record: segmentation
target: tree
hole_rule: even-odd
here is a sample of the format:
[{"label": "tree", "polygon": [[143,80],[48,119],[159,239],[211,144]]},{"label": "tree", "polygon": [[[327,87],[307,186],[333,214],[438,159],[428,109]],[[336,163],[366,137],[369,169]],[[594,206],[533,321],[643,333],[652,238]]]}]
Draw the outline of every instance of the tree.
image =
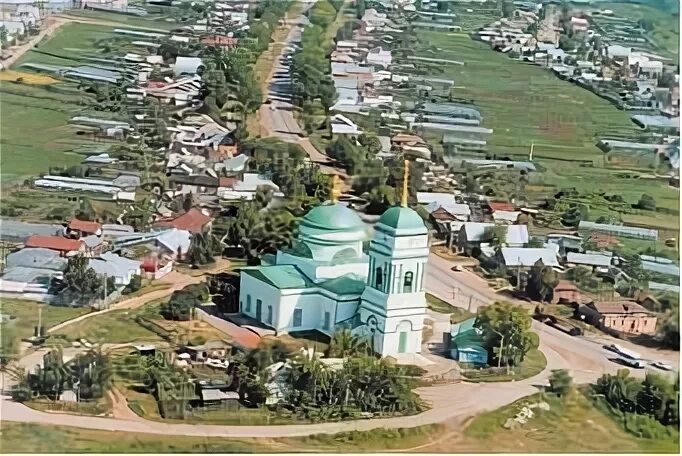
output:
[{"label": "tree", "polygon": [[201,265],[210,264],[215,262],[214,255],[220,253],[221,249],[221,242],[210,231],[205,233],[193,233],[190,240],[190,244],[186,256],[186,261],[191,264],[196,265]]},{"label": "tree", "polygon": [[541,258],[532,266],[526,289],[527,294],[532,298],[544,301],[551,301],[554,289],[560,282],[555,270],[550,266],[545,266]]},{"label": "tree", "polygon": [[184,289],[174,291],[169,300],[162,308],[162,313],[165,318],[172,320],[187,321],[191,319],[193,310],[200,302],[196,295]]},{"label": "tree", "polygon": [[679,303],[671,309],[667,311],[659,321],[660,321],[658,328],[658,338],[664,346],[677,350],[679,350],[680,344],[679,317]]},{"label": "tree", "polygon": [[337,11],[331,3],[327,0],[319,0],[309,11],[308,16],[311,23],[318,26],[325,28],[333,22],[335,17],[336,17]]},{"label": "tree", "polygon": [[474,325],[482,331],[486,346],[490,352],[495,353],[499,365],[502,361],[508,366],[513,364],[517,365],[522,362],[528,352],[539,345],[539,337],[531,330],[532,319],[524,309],[513,305],[507,302],[497,302],[489,306],[483,307]]},{"label": "tree", "polygon": [[5,25],[1,25],[0,28],[0,45],[4,48],[8,41],[8,33],[7,29]]},{"label": "tree", "polygon": [[93,300],[105,298],[109,294],[115,290],[115,277],[110,277],[106,278],[106,284],[104,277],[96,273],[93,269],[89,267],[89,259],[82,255],[78,255],[69,259],[61,280],[56,280],[52,285],[53,289],[60,294],[60,298],[66,302],[73,304],[84,305],[90,304]]},{"label": "tree", "polygon": [[640,198],[637,204],[637,207],[644,210],[655,211],[656,209],[656,203],[655,199],[651,196],[647,194],[643,194]]},{"label": "tree", "polygon": [[563,396],[567,394],[571,391],[572,387],[572,379],[567,370],[565,369],[559,369],[557,370],[552,370],[552,373],[549,379],[549,391],[559,396]]},{"label": "tree", "polygon": [[369,153],[371,157],[382,151],[382,146],[378,136],[364,133],[358,136],[358,141],[362,147],[364,147]]},{"label": "tree", "polygon": [[328,356],[334,358],[345,358],[358,355],[359,354],[369,354],[370,348],[368,344],[363,340],[353,335],[349,329],[344,329],[334,333],[329,348]]}]

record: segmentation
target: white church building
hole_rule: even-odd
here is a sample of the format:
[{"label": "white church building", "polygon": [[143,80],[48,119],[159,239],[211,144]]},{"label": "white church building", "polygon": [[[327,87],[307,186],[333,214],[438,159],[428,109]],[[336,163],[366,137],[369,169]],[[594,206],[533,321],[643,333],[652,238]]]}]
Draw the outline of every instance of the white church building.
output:
[{"label": "white church building", "polygon": [[[298,238],[291,249],[278,251],[272,264],[243,268],[241,272],[239,305],[242,313],[275,330],[277,334],[298,331],[316,330],[330,336],[339,328],[346,327],[369,339],[375,352],[384,356],[419,353],[422,345],[422,331],[427,308],[424,291],[424,279],[429,251],[427,230],[421,217],[406,205],[406,189],[403,189],[403,205],[389,208],[379,219],[370,236],[370,227],[363,222],[354,211],[334,201],[313,208],[300,221]],[[367,240],[370,245],[365,253]]]}]

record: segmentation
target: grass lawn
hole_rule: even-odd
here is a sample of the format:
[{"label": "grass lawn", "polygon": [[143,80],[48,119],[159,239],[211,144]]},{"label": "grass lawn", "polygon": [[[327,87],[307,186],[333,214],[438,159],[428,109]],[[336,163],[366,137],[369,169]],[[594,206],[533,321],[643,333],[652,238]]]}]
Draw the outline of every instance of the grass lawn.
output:
[{"label": "grass lawn", "polygon": [[512,368],[509,374],[505,373],[498,374],[485,369],[479,370],[473,370],[463,371],[463,375],[468,381],[475,382],[501,382],[516,381],[530,378],[542,372],[547,365],[547,361],[543,353],[537,349],[531,349],[520,366]]},{"label": "grass lawn", "polygon": [[[539,394],[525,398],[495,411],[483,414],[475,418],[464,431],[466,438],[459,450],[476,452],[477,448],[489,452],[554,453],[558,452],[573,453],[627,453],[660,452],[678,453],[679,443],[639,439],[625,432],[620,426],[594,407],[581,393],[574,392],[563,402],[552,396],[543,397]],[[504,429],[503,425],[507,419],[514,416],[523,406],[543,399],[551,405],[551,411],[537,413],[526,425],[515,429]]]},{"label": "grass lawn", "polygon": [[446,314],[450,314],[450,321],[453,323],[457,323],[468,319],[476,315],[464,309],[451,305],[437,297],[426,292],[427,307],[435,312]]},{"label": "grass lawn", "polygon": [[137,310],[114,310],[64,327],[54,334],[56,336],[61,336],[69,340],[78,340],[83,338],[91,342],[104,343],[120,343],[144,341],[147,342],[157,342],[163,340],[159,335],[139,325],[135,320]]},{"label": "grass lawn", "polygon": [[34,327],[38,325],[38,308],[42,308],[41,320],[42,324],[46,329],[60,323],[89,312],[90,309],[52,306],[32,301],[4,298],[0,300],[0,313],[3,315],[9,315],[15,318],[0,324],[0,332],[1,348],[3,355],[7,354],[12,355],[16,354],[21,340],[33,335]]}]

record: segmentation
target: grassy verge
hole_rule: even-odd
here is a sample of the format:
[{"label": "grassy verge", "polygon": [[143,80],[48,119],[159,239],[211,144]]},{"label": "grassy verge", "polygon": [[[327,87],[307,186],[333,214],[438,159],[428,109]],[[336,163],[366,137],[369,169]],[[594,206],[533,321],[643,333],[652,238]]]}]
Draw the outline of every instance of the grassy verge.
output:
[{"label": "grassy verge", "polygon": [[89,312],[89,309],[51,306],[33,301],[2,298],[0,302],[0,314],[15,317],[0,324],[0,330],[1,350],[3,355],[12,356],[17,354],[21,340],[33,335],[34,327],[38,325],[38,309],[42,307],[41,324],[47,328],[79,316]]},{"label": "grassy verge", "polygon": [[453,306],[431,294],[427,293],[426,297],[428,308],[436,312],[446,314],[450,314],[450,321],[453,323],[457,323],[468,319],[476,315],[462,308]]},{"label": "grassy verge", "polygon": [[[631,453],[678,452],[679,445],[674,442],[668,442],[639,439],[628,434],[608,417],[595,408],[581,393],[573,392],[563,401],[553,396],[537,394],[520,400],[502,408],[476,417],[464,431],[466,439],[461,446],[462,451],[476,451],[477,448],[485,448],[489,452],[512,452],[535,453],[551,452],[580,453]],[[503,426],[507,419],[514,417],[525,405],[545,401],[551,406],[549,411],[534,409],[535,415],[526,425],[507,430]]]},{"label": "grassy verge", "polygon": [[462,375],[469,381],[476,382],[502,382],[517,381],[530,378],[542,372],[545,368],[547,364],[546,358],[542,352],[536,349],[529,351],[521,365],[511,369],[510,373],[498,373],[496,369],[485,369],[464,371]]}]

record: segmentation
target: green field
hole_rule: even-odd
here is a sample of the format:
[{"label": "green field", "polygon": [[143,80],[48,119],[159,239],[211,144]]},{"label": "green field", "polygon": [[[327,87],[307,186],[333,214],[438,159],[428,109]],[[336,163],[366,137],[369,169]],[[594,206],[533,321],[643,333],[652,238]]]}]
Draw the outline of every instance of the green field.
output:
[{"label": "green field", "polygon": [[519,154],[528,155],[531,144],[535,144],[533,156],[541,156],[591,160],[601,157],[602,153],[595,146],[599,134],[610,132],[635,132],[636,128],[626,113],[617,110],[607,101],[579,87],[560,80],[548,71],[537,66],[513,61],[505,54],[492,51],[488,44],[475,41],[465,35],[423,30],[420,34],[421,41],[433,47],[440,48],[439,52],[447,59],[463,61],[464,65],[443,64],[443,76],[455,80],[454,96],[467,100],[473,100],[483,116],[482,126],[494,129],[489,141],[491,152],[502,154]]},{"label": "green field", "polygon": [[[651,174],[653,169],[641,167],[637,161],[623,162],[621,155],[618,161],[609,161],[595,145],[602,134],[630,136],[640,131],[631,121],[628,113],[619,110],[609,102],[582,88],[559,79],[546,69],[512,60],[505,54],[492,51],[487,44],[471,40],[467,35],[423,30],[419,31],[424,53],[428,48],[448,59],[463,61],[464,65],[443,65],[444,72],[436,76],[455,80],[453,96],[460,100],[472,101],[483,116],[482,126],[494,129],[488,140],[490,154],[517,159],[526,160],[533,144],[533,160],[545,171],[531,175],[531,182],[550,186],[544,195],[527,194],[529,198],[552,195],[560,189],[573,187],[582,192],[602,191],[620,195],[629,203],[635,204],[644,192],[654,197],[658,207],[677,210],[679,206],[679,191],[669,186],[665,180],[639,179],[638,174]],[[678,216],[647,212],[635,215],[654,225],[667,228],[673,226]],[[439,142],[440,136],[427,132],[427,139]],[[602,214],[596,211],[589,214],[592,221]],[[591,166],[581,166],[580,161],[584,161]]]},{"label": "green field", "polygon": [[42,324],[46,329],[89,312],[90,309],[52,306],[32,301],[2,298],[0,302],[0,314],[16,317],[1,324],[0,329],[1,350],[3,355],[13,355],[17,354],[21,340],[33,335],[34,327],[38,325],[39,315],[39,307],[42,308],[41,320]]},{"label": "green field", "polygon": [[53,65],[63,65],[68,66],[84,63],[77,60],[84,53],[90,53],[94,55],[98,52],[97,42],[101,40],[110,40],[119,35],[112,33],[115,27],[74,22],[65,24],[58,29],[54,34],[40,42],[35,48],[27,52],[14,64],[13,69],[22,69],[21,65],[25,63],[37,63]]},{"label": "green field", "polygon": [[57,166],[77,164],[83,158],[67,152],[74,147],[74,135],[72,129],[67,125],[70,115],[63,111],[64,106],[53,100],[42,100],[26,96],[15,95],[4,91],[4,86],[11,83],[3,83],[0,87],[0,116],[3,120],[0,124],[0,166],[3,184],[42,172],[47,172],[50,166]]},{"label": "green field", "polygon": [[617,2],[605,2],[599,4],[599,8],[612,10],[616,16],[626,17],[633,20],[646,19],[652,21],[653,29],[648,34],[659,48],[659,52],[664,56],[677,59],[679,54],[679,14],[674,15],[662,8],[655,5],[651,5]]}]

